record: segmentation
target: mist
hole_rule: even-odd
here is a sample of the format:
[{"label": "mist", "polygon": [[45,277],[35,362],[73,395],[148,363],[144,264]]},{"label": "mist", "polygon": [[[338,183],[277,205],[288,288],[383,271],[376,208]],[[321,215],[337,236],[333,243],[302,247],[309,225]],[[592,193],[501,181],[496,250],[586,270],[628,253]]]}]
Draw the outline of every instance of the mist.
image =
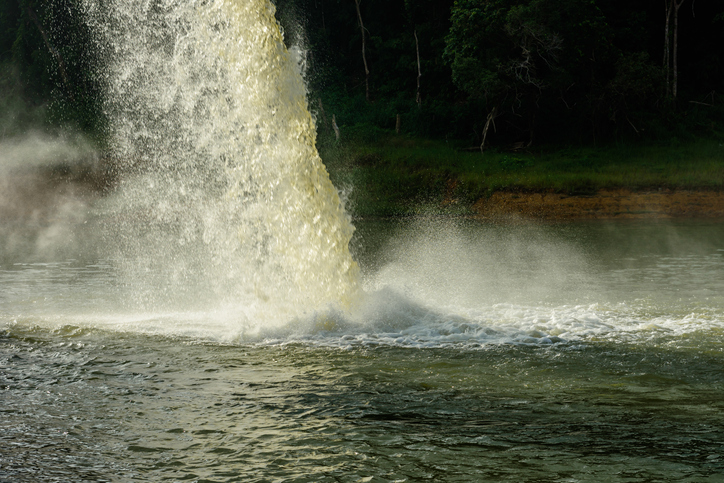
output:
[{"label": "mist", "polygon": [[92,216],[92,204],[99,196],[97,187],[100,169],[99,155],[91,142],[81,135],[66,133],[47,133],[37,129],[32,129],[22,134],[0,138],[0,263],[30,263],[82,258],[92,254],[94,244],[92,230],[85,229]]}]

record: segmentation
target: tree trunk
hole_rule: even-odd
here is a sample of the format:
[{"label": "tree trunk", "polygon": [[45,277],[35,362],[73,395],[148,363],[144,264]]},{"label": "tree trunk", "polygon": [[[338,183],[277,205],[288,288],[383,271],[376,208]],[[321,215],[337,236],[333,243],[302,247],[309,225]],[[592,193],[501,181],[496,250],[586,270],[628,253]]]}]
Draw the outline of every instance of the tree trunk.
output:
[{"label": "tree trunk", "polygon": [[670,59],[671,61],[670,46],[670,23],[673,4],[675,0],[664,0],[666,16],[665,21],[665,36],[663,65],[665,74],[665,79],[666,97],[669,97],[671,93],[671,83],[670,85],[671,74]]},{"label": "tree trunk", "polygon": [[495,131],[495,125],[494,120],[496,116],[497,111],[497,107],[493,107],[493,108],[487,117],[486,123],[483,130],[482,137],[482,141],[480,147],[481,153],[484,153],[484,147],[487,135],[488,130],[492,122],[492,124]]},{"label": "tree trunk", "polygon": [[332,120],[332,125],[335,135],[336,142],[337,141],[339,141],[340,137],[340,130],[336,122],[336,118],[334,114],[333,113]]},{"label": "tree trunk", "polygon": [[675,1],[674,9],[674,29],[673,52],[673,69],[672,96],[675,101],[677,97],[678,85],[678,12],[684,0],[680,1]]},{"label": "tree trunk", "polygon": [[414,35],[416,48],[417,62],[417,66],[418,70],[417,81],[416,102],[419,109],[421,106],[421,94],[420,90],[421,84],[421,67],[419,47],[419,43],[418,39],[415,28]]},{"label": "tree trunk", "polygon": [[361,32],[362,36],[362,57],[365,70],[365,85],[366,99],[369,103],[370,100],[369,81],[369,71],[367,62],[366,57],[366,36],[360,9],[360,0],[355,0],[356,9]]},{"label": "tree trunk", "polygon": [[321,116],[321,125],[325,127],[326,129],[327,120],[321,97],[320,96],[317,100],[318,105]]},{"label": "tree trunk", "polygon": [[[665,27],[664,64],[665,76],[666,96],[675,101],[678,93],[678,13],[685,0],[665,0],[665,10],[666,14]],[[673,17],[673,33],[671,26],[672,15]]]}]

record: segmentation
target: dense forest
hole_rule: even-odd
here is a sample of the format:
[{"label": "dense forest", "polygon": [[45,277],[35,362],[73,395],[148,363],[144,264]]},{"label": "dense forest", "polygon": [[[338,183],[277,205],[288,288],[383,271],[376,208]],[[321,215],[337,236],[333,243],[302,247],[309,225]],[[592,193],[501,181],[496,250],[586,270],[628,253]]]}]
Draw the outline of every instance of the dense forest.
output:
[{"label": "dense forest", "polygon": [[[684,139],[691,136],[724,137],[724,2],[709,0],[440,0],[276,0],[277,14],[289,45],[299,47],[305,53],[310,102],[323,135],[332,135],[333,118],[343,135],[350,133],[374,136],[375,132],[396,130],[416,136],[459,140],[463,145],[517,147],[550,144],[594,144],[612,141]],[[5,0],[0,8],[0,135],[6,136],[40,120],[50,126],[70,126],[101,138],[104,124],[100,103],[99,60],[91,49],[90,34],[83,21],[79,0]]]}]

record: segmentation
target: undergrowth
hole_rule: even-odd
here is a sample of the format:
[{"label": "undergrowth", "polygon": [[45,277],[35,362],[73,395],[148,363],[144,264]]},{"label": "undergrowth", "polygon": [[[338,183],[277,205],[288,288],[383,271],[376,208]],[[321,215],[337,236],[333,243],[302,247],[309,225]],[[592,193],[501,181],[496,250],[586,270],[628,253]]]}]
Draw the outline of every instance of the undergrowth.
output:
[{"label": "undergrowth", "polygon": [[347,193],[352,213],[356,216],[403,216],[424,212],[467,213],[474,202],[497,191],[552,192],[573,195],[591,195],[603,189],[626,189],[634,191],[661,189],[684,190],[724,190],[724,140],[698,139],[683,143],[675,141],[664,144],[624,144],[599,147],[580,147],[562,146],[516,150],[491,149],[484,152],[452,141],[424,139],[378,130],[371,134],[363,128],[351,128],[339,140],[322,135],[318,143],[321,155],[336,186]]}]

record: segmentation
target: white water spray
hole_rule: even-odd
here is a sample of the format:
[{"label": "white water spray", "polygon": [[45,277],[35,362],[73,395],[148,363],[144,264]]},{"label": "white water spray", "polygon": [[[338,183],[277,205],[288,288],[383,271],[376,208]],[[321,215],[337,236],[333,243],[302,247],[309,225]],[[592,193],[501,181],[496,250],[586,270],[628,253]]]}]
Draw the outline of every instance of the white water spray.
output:
[{"label": "white water spray", "polygon": [[104,206],[105,238],[136,301],[144,307],[184,303],[243,307],[244,317],[287,319],[332,306],[347,306],[357,294],[358,269],[347,248],[354,229],[315,147],[315,126],[307,109],[306,92],[296,61],[285,48],[270,0],[159,0],[153,1],[113,0],[103,3],[87,0],[85,8],[107,62],[104,76],[115,174],[119,177],[116,192]]}]

